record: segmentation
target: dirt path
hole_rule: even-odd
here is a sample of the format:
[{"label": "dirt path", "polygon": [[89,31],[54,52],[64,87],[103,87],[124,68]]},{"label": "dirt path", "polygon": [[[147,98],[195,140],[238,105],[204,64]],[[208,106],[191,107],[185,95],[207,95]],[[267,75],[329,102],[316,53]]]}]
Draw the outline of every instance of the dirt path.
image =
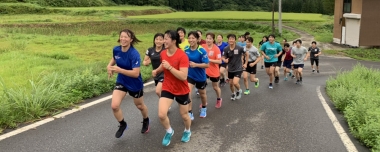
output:
[{"label": "dirt path", "polygon": [[[283,25],[283,28],[298,34],[299,36],[300,34],[300,39],[302,40],[303,44],[303,46],[308,47],[312,46],[311,45],[311,42],[315,40],[314,37],[306,32],[302,31],[292,27]],[[318,42],[317,40],[318,47],[322,49],[323,50],[340,50],[347,49],[347,47],[346,46],[330,43],[326,43]]]}]

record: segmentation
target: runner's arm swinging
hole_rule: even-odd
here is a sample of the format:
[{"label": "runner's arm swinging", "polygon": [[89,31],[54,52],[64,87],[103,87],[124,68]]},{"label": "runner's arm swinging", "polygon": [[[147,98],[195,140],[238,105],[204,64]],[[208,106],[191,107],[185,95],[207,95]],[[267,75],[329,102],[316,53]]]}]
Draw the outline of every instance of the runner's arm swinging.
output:
[{"label": "runner's arm swinging", "polygon": [[222,59],[218,58],[220,59],[214,59],[216,60],[213,59],[209,59],[210,62],[217,64],[221,64],[222,63]]},{"label": "runner's arm swinging", "polygon": [[178,70],[172,67],[172,66],[167,69],[177,78],[182,81],[183,81],[187,80],[188,70],[188,68],[183,67]]},{"label": "runner's arm swinging", "polygon": [[150,57],[146,55],[145,56],[143,61],[143,65],[148,66],[151,62]]}]

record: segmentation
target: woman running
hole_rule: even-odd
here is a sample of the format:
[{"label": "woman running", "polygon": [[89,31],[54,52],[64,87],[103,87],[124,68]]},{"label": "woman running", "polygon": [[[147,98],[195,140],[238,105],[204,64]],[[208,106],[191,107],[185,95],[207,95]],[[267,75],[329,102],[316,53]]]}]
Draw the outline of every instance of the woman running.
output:
[{"label": "woman running", "polygon": [[246,37],[244,35],[240,35],[242,36],[239,36],[237,44],[238,45],[242,47],[245,47],[246,45]]},{"label": "woman running", "polygon": [[[264,43],[268,41],[268,37],[267,36],[263,36],[262,40],[259,42],[259,44],[258,48],[262,48],[261,47]],[[261,60],[261,69],[264,69],[264,60]]]},{"label": "woman running", "polygon": [[206,70],[207,77],[209,78],[212,83],[213,88],[215,91],[217,97],[215,106],[216,108],[220,108],[222,104],[221,91],[221,90],[218,83],[220,75],[219,69],[219,65],[222,63],[221,58],[221,54],[219,49],[215,44],[215,34],[211,33],[207,33],[206,36],[206,44],[202,45],[202,46],[207,52],[209,60],[209,66]]},{"label": "woman running", "polygon": [[[205,89],[207,85],[206,69],[204,69],[209,67],[209,61],[206,50],[199,45],[198,42],[199,36],[197,32],[195,31],[191,31],[188,35],[188,39],[190,44],[191,45],[185,48],[185,52],[189,58],[190,64],[187,81],[188,81],[188,86],[190,90],[190,95],[194,86],[197,88],[201,98],[202,104],[201,110],[200,113],[200,117],[203,118],[207,116],[207,110],[206,106],[207,102],[206,90]],[[191,119],[192,121],[194,118],[192,111],[192,102],[189,103],[188,112]],[[190,101],[193,101],[191,97],[192,96],[189,97]]]},{"label": "woman running", "polygon": [[[160,33],[156,33],[158,34],[155,34],[153,42],[153,47],[149,48],[146,52],[143,63],[146,66],[152,64],[152,66],[153,70],[157,69],[161,64],[161,60],[160,53],[166,48],[163,46],[164,40],[164,34]],[[165,73],[161,72],[154,77],[154,80],[156,88],[156,94],[160,97],[162,89],[162,83],[164,79],[164,74]],[[171,109],[171,108],[172,107],[168,108]]]},{"label": "woman running", "polygon": [[180,43],[179,45],[180,49],[184,50],[186,46],[190,45],[189,44],[188,40],[185,38],[186,32],[186,30],[184,28],[180,27],[177,28],[177,33],[179,34],[180,38]]},{"label": "woman running", "polygon": [[[156,35],[155,33],[153,47],[149,48],[146,52],[143,63],[146,66],[152,64],[152,66],[153,70],[157,69],[161,64],[161,58],[160,53],[166,48],[163,46],[164,38],[164,34],[160,33],[157,33]],[[156,89],[156,94],[157,94],[159,98],[161,93],[162,88],[162,84],[164,77],[164,73],[162,72],[158,74],[154,78]]]},{"label": "woman running", "polygon": [[[226,83],[226,79],[228,82],[228,79],[226,75],[227,62],[226,64],[222,59],[222,64],[219,65],[220,77],[220,86],[223,87]],[[226,46],[228,46],[228,43],[224,42],[223,41],[223,36],[219,34],[218,36],[217,34],[217,42],[216,44],[219,48],[222,55],[223,53],[223,51]]]},{"label": "woman running", "polygon": [[247,39],[246,46],[244,49],[245,52],[248,53],[248,63],[246,68],[243,72],[243,78],[246,89],[244,93],[246,95],[250,94],[250,92],[248,82],[248,74],[250,74],[250,80],[251,82],[255,82],[255,87],[257,88],[259,85],[259,79],[255,77],[257,69],[257,64],[261,59],[260,54],[258,50],[254,45],[253,47],[253,39],[252,37],[248,37]]},{"label": "woman running", "polygon": [[120,124],[115,136],[119,139],[123,134],[123,133],[127,128],[127,124],[124,119],[120,106],[123,99],[127,93],[134,98],[134,103],[136,107],[140,110],[143,118],[141,133],[145,133],[149,132],[149,128],[148,107],[144,104],[143,95],[143,83],[140,71],[140,55],[138,51],[134,48],[134,45],[141,41],[137,39],[135,35],[130,29],[125,29],[120,32],[118,41],[121,45],[114,47],[113,52],[113,56],[109,63],[107,67],[108,78],[112,77],[114,73],[118,73],[115,87],[112,96],[111,108],[116,119]]},{"label": "woman running", "polygon": [[282,48],[280,44],[276,42],[275,41],[275,35],[271,34],[270,36],[269,34],[269,42],[264,43],[261,47],[260,49],[263,57],[264,57],[264,62],[266,70],[267,73],[270,79],[269,88],[269,89],[273,89],[273,83],[275,68],[276,63],[277,65],[278,58],[282,53]]},{"label": "woman running", "polygon": [[284,45],[283,54],[284,54],[281,60],[283,61],[284,73],[284,81],[287,81],[288,79],[288,75],[287,75],[289,72],[289,76],[292,76],[291,72],[292,70],[292,65],[291,65],[293,61],[293,57],[291,55],[291,51],[289,43],[284,43]]},{"label": "woman running", "polygon": [[161,96],[159,102],[158,115],[161,123],[166,130],[166,132],[161,145],[168,146],[175,131],[171,127],[169,119],[167,115],[169,108],[173,102],[175,98],[179,106],[179,110],[185,126],[185,130],[183,133],[181,140],[183,142],[188,142],[190,139],[191,133],[190,129],[191,123],[188,113],[188,105],[191,101],[189,99],[189,89],[187,81],[187,77],[189,64],[189,60],[185,52],[184,52],[179,48],[180,38],[179,34],[175,31],[169,30],[165,32],[164,38],[164,42],[165,50],[161,52],[161,65],[157,69],[152,71],[154,77],[163,71],[164,73],[164,80],[162,84],[162,89]]}]

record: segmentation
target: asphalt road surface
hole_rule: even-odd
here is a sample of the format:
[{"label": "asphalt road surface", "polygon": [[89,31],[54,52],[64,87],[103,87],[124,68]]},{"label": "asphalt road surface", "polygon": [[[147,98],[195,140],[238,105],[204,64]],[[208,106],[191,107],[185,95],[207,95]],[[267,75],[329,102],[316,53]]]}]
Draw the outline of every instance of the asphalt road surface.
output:
[{"label": "asphalt road surface", "polygon": [[[336,111],[325,93],[325,83],[328,78],[335,75],[338,70],[349,70],[358,62],[352,59],[327,57],[321,56],[320,63],[321,73],[311,73],[310,60],[306,62],[302,85],[296,85],[294,78],[286,82],[280,76],[280,83],[274,85],[273,91],[268,88],[269,79],[264,70],[259,68],[257,76],[261,82],[259,88],[255,88],[252,82],[250,86],[251,94],[242,96],[240,100],[230,101],[230,91],[228,85],[222,88],[223,103],[221,109],[214,108],[216,98],[211,86],[207,87],[209,104],[206,118],[199,118],[199,107],[200,99],[193,94],[195,100],[193,106],[195,118],[191,127],[192,133],[191,140],[187,143],[181,143],[180,140],[184,127],[178,111],[178,106],[174,103],[169,114],[172,126],[175,131],[171,144],[167,147],[162,146],[161,142],[165,132],[159,121],[157,114],[157,106],[158,98],[154,92],[154,85],[146,86],[144,98],[149,110],[151,122],[149,134],[141,134],[142,119],[140,113],[133,104],[131,97],[127,97],[122,104],[122,109],[129,128],[120,139],[114,137],[119,125],[113,116],[109,100],[43,125],[0,141],[0,152],[26,152],[79,151],[106,151],[195,151],[258,151],[263,152],[276,151],[293,152],[297,151],[308,152],[340,152],[347,151],[319,99],[316,90],[320,85],[322,93],[346,132],[348,132],[347,125],[343,120],[343,116]],[[369,151],[356,140],[349,135],[358,151]],[[360,62],[369,67],[380,68],[380,64],[373,62]]]}]

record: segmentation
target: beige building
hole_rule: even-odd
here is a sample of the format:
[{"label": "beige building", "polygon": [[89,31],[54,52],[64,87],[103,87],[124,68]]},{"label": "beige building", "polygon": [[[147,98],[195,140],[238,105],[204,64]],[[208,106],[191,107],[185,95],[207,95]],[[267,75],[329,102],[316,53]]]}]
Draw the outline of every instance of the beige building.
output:
[{"label": "beige building", "polygon": [[354,47],[367,46],[380,46],[380,0],[335,0],[334,20],[333,41],[335,43],[347,45]]}]

